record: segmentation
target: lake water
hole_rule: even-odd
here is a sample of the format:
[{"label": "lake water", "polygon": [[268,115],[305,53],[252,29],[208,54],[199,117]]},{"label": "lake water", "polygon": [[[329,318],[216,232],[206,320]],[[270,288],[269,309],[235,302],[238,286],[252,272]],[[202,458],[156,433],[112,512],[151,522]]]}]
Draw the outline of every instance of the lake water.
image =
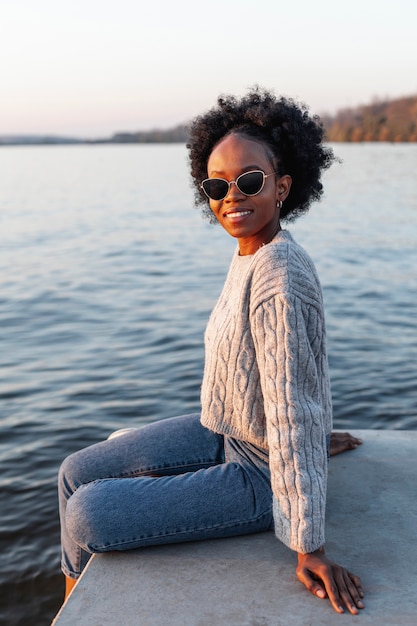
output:
[{"label": "lake water", "polygon": [[[61,604],[64,580],[59,570],[59,524],[57,512],[56,475],[61,461],[68,453],[106,437],[113,430],[198,410],[203,356],[203,331],[210,311],[220,291],[235,244],[219,227],[207,224],[193,206],[184,145],[135,145],[123,146],[8,147],[0,149],[0,210],[1,230],[0,269],[0,624],[47,626]],[[339,428],[417,429],[416,365],[417,361],[417,144],[335,144],[335,152],[344,160],[324,175],[326,198],[289,229],[315,260],[322,281],[326,305],[335,426]]]}]

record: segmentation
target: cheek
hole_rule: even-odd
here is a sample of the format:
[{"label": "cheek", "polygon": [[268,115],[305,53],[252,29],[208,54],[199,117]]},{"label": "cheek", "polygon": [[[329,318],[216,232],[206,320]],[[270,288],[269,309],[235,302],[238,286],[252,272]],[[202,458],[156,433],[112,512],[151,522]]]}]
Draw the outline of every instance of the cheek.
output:
[{"label": "cheek", "polygon": [[221,202],[217,201],[210,200],[209,203],[210,208],[212,212],[216,215],[216,218],[219,215],[221,206]]},{"label": "cheek", "polygon": [[262,220],[263,221],[268,222],[274,219],[278,211],[275,199],[270,199],[262,203],[262,205],[259,205],[259,210],[260,208],[259,214]]}]

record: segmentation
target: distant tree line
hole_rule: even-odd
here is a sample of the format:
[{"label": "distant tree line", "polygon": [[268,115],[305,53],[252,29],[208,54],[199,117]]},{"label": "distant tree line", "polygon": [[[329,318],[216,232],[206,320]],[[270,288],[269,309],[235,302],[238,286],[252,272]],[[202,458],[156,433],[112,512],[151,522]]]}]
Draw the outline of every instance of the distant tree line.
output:
[{"label": "distant tree line", "polygon": [[118,132],[111,137],[109,141],[112,143],[185,143],[188,138],[188,125],[182,124],[173,128],[164,130],[160,129],[155,129],[147,131],[127,132]]},{"label": "distant tree line", "polygon": [[417,142],[417,95],[388,101],[375,101],[369,105],[365,105],[354,108],[348,108],[338,111],[335,116],[323,116],[322,119],[326,132],[327,139],[332,142]]}]

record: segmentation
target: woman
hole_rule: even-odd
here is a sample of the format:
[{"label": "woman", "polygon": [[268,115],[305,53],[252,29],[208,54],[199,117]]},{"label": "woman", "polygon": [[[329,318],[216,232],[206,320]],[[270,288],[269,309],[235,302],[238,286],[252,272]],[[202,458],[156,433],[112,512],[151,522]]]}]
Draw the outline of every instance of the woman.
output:
[{"label": "woman", "polygon": [[[323,549],[328,455],[332,418],[321,288],[311,259],[280,224],[304,214],[322,192],[320,174],[334,160],[331,150],[322,145],[323,131],[317,120],[310,117],[303,106],[256,89],[241,99],[220,97],[216,107],[192,123],[188,147],[197,203],[203,204],[205,213],[237,240],[238,245],[221,295],[211,315],[205,335],[206,357],[201,396],[201,413],[164,420],[95,445],[67,457],[60,471],[60,509],[62,532],[63,569],[69,592],[92,553],[258,532],[273,528],[278,538],[298,554],[297,577],[319,598],[328,597],[337,613],[347,608],[353,614],[364,606],[360,579],[328,559]],[[360,441],[347,435],[333,436],[333,453],[358,445]]]}]

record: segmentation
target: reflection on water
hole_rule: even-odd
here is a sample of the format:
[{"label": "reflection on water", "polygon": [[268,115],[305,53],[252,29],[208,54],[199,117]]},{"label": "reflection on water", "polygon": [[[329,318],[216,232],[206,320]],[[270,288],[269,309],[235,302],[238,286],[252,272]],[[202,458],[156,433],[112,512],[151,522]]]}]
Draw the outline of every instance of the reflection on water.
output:
[{"label": "reflection on water", "polygon": [[[2,183],[0,190],[2,242],[0,253],[0,382],[1,416],[0,464],[1,504],[0,548],[2,556],[0,622],[10,624],[48,624],[62,601],[62,584],[59,569],[59,531],[56,497],[56,474],[61,460],[72,451],[106,437],[113,430],[198,409],[203,356],[202,335],[208,314],[220,290],[235,243],[217,227],[209,226],[193,208],[184,146],[86,146],[3,148],[0,152]],[[415,310],[417,251],[417,145],[351,145],[334,146],[343,163],[325,174],[326,199],[289,228],[315,259],[324,288],[336,427],[416,429],[415,364],[417,360],[417,324]]]}]

